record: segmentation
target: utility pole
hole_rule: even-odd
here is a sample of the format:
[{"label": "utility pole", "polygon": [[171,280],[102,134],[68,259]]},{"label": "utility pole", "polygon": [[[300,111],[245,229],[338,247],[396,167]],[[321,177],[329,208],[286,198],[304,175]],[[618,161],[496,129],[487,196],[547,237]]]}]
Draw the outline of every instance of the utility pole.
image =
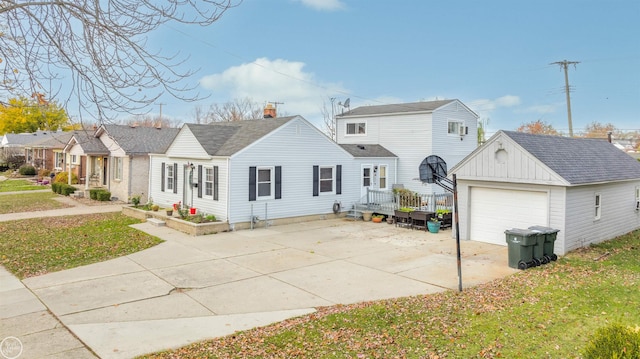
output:
[{"label": "utility pole", "polygon": [[580,62],[563,60],[564,61],[560,61],[551,63],[551,65],[559,65],[563,68],[564,72],[565,82],[565,90],[568,116],[569,134],[570,137],[573,137],[572,117],[571,113],[570,96],[570,88],[568,78],[568,65],[574,65],[574,69]]},{"label": "utility pole", "polygon": [[162,103],[158,103],[159,107],[159,118],[161,122],[162,120],[162,108],[164,104]]}]

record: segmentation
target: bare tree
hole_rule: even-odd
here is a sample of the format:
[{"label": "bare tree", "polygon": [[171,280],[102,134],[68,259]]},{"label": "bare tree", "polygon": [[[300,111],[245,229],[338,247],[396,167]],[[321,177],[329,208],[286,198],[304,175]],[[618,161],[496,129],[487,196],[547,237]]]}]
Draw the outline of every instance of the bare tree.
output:
[{"label": "bare tree", "polygon": [[[323,100],[323,105],[321,109],[320,108],[323,118],[323,127],[322,129],[327,136],[333,140],[337,142],[337,136],[335,116],[335,112],[333,108],[331,110],[327,109],[327,105]],[[334,97],[331,100],[331,106],[334,107]]]},{"label": "bare tree", "polygon": [[247,120],[258,119],[263,118],[263,107],[249,98],[243,98],[228,102],[221,105],[219,104],[212,104],[206,116],[208,122],[223,122]]},{"label": "bare tree", "polygon": [[162,25],[171,22],[207,26],[218,20],[229,8],[236,6],[242,0],[168,0],[58,0],[54,1],[0,0],[0,93],[5,92],[10,97],[41,92],[53,82],[58,89],[46,95],[52,99],[60,93],[68,93],[68,98],[56,100],[66,103],[75,96],[78,103],[78,116],[89,114],[99,121],[115,116],[115,112],[138,113],[153,103],[164,93],[168,93],[181,100],[196,100],[195,87],[184,84],[184,80],[194,73],[190,70],[180,70],[185,60],[178,58],[176,54],[166,55],[148,48],[145,36]]},{"label": "bare tree", "polygon": [[153,117],[149,115],[135,115],[128,119],[120,122],[121,124],[130,126],[166,128],[177,127],[178,123],[175,121],[165,116],[161,117],[159,116]]}]

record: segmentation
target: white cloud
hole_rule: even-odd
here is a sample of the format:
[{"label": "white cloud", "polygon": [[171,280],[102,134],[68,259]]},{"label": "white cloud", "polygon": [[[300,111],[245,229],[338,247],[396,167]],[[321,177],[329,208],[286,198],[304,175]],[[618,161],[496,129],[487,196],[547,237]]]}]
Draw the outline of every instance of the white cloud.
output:
[{"label": "white cloud", "polygon": [[317,125],[322,121],[321,110],[323,103],[329,103],[329,97],[335,97],[335,93],[347,93],[339,83],[323,83],[316,79],[314,73],[304,71],[305,63],[289,61],[282,59],[271,60],[267,58],[259,58],[254,61],[229,68],[221,73],[204,76],[200,81],[200,85],[205,89],[215,92],[219,97],[226,98],[223,102],[230,101],[240,98],[248,98],[257,103],[276,102],[283,102],[278,107],[279,114],[300,115]]},{"label": "white cloud", "polygon": [[561,104],[548,104],[544,105],[541,105],[531,106],[527,108],[522,111],[524,113],[529,113],[544,114],[555,113],[559,105],[563,105]]},{"label": "white cloud", "polygon": [[490,112],[496,110],[500,108],[517,106],[522,102],[518,96],[510,95],[506,95],[495,99],[481,99],[470,101],[467,105],[478,114]]},{"label": "white cloud", "polygon": [[334,11],[344,9],[345,5],[342,1],[338,0],[297,0],[302,4],[315,10],[326,11]]}]

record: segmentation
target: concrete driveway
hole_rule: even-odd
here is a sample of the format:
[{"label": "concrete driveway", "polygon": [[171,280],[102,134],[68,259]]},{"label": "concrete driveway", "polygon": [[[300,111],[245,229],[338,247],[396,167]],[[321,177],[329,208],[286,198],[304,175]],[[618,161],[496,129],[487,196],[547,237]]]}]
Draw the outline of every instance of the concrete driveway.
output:
[{"label": "concrete driveway", "polygon": [[[278,226],[196,237],[189,236],[165,227],[156,227],[148,223],[133,226],[163,239],[164,243],[144,251],[109,261],[26,279],[23,283],[81,340],[102,358],[130,358],[141,354],[184,345],[205,339],[222,336],[313,312],[315,307],[433,293],[448,290],[457,290],[458,283],[455,242],[449,229],[435,234],[383,224],[339,219]],[[515,273],[507,264],[507,247],[466,241],[462,243],[462,279],[464,288]]]}]

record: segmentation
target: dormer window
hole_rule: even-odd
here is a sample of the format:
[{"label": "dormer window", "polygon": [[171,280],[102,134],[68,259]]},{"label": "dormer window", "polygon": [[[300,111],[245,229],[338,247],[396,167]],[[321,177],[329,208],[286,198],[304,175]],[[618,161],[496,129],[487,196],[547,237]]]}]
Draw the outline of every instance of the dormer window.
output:
[{"label": "dormer window", "polygon": [[347,123],[346,126],[346,135],[366,135],[366,123],[364,122],[355,122],[353,123]]}]

